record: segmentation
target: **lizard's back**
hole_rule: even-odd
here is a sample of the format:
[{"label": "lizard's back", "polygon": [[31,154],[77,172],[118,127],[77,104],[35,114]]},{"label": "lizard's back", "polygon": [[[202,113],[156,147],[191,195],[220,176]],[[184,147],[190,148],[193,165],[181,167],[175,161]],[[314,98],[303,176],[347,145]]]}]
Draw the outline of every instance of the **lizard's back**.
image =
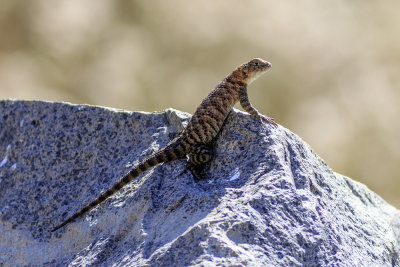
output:
[{"label": "lizard's back", "polygon": [[192,143],[202,143],[206,144],[212,141],[216,137],[229,113],[234,105],[238,100],[239,96],[238,95],[237,88],[238,84],[230,83],[225,80],[218,85],[214,89],[201,103],[193,115],[184,131],[183,136],[194,142]]}]

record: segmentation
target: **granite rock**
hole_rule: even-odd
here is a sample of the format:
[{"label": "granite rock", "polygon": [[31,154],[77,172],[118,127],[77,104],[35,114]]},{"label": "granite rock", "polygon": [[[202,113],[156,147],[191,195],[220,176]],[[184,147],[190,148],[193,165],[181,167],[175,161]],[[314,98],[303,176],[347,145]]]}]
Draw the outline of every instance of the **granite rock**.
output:
[{"label": "granite rock", "polygon": [[180,130],[189,115],[172,109],[156,113],[131,112],[100,107],[36,101],[22,101],[2,100],[0,104],[0,266],[46,265],[51,266],[112,266],[389,266],[399,266],[400,212],[388,204],[364,185],[334,172],[298,136],[281,126],[275,128],[261,124],[247,114],[234,109],[216,143],[214,160],[203,168],[204,180],[194,180],[183,160],[162,164],[146,172],[104,203],[81,218],[54,233],[50,233],[51,229],[111,186],[137,162],[166,144]]}]

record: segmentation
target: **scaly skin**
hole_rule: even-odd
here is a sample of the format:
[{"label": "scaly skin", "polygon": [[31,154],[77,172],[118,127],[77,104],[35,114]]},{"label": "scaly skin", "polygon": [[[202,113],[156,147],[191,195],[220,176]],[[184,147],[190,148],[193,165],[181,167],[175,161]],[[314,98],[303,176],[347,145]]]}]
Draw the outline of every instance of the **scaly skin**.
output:
[{"label": "scaly skin", "polygon": [[214,140],[220,131],[227,117],[235,103],[239,101],[242,107],[255,118],[268,123],[276,127],[277,125],[272,119],[259,113],[250,103],[247,94],[247,86],[265,72],[271,67],[270,63],[262,59],[256,58],[238,67],[219,84],[214,89],[202,102],[197,109],[184,130],[164,147],[135,166],[123,177],[115,184],[93,201],[84,207],[72,216],[52,230],[53,232],[73,221],[104,201],[117,192],[124,186],[132,180],[150,168],[164,162],[167,162],[188,157],[188,162],[190,166],[199,166],[210,161],[212,157],[211,147]]}]

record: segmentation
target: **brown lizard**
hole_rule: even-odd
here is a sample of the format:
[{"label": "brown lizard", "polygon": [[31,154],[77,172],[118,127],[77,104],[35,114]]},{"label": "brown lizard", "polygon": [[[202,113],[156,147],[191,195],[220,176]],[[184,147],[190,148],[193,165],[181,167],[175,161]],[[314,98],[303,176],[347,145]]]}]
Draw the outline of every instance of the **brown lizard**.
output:
[{"label": "brown lizard", "polygon": [[119,181],[93,201],[77,212],[72,216],[52,230],[53,232],[81,216],[110,197],[133,179],[150,168],[164,162],[168,162],[187,157],[188,165],[189,169],[199,166],[208,162],[212,159],[212,143],[215,139],[220,131],[226,119],[236,102],[240,102],[241,106],[254,117],[261,121],[264,121],[276,127],[277,125],[272,118],[262,115],[253,107],[249,101],[247,93],[247,86],[270,68],[272,64],[262,59],[256,58],[238,67],[219,84],[211,92],[201,103],[189,121],[185,129],[181,131],[178,135],[163,148],[146,158],[134,167],[123,177]]}]

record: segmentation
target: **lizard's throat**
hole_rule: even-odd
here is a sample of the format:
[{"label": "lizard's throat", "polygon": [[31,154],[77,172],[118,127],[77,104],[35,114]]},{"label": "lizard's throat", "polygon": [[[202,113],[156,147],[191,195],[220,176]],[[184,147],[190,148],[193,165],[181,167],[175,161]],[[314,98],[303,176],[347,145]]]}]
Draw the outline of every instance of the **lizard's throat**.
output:
[{"label": "lizard's throat", "polygon": [[263,72],[258,72],[251,75],[249,77],[247,80],[247,85],[249,85],[254,81],[257,79],[267,71],[261,71]]}]

